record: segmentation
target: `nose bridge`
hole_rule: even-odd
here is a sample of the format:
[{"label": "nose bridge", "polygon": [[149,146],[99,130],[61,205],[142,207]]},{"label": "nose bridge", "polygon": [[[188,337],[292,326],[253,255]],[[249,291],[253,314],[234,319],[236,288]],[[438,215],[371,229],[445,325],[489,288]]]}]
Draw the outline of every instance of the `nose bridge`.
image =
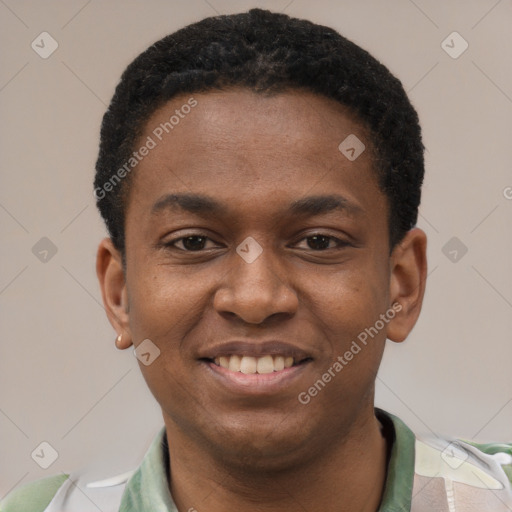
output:
[{"label": "nose bridge", "polygon": [[227,275],[223,288],[219,290],[216,299],[216,308],[220,311],[233,313],[248,322],[259,323],[269,316],[280,312],[293,313],[297,306],[298,300],[284,273],[283,267],[279,265],[278,256],[269,248],[264,248],[254,240],[245,239],[237,248],[232,261],[230,271]]},{"label": "nose bridge", "polygon": [[254,238],[248,237],[236,249],[238,261],[234,264],[233,270],[236,275],[234,282],[235,286],[247,287],[255,292],[254,287],[258,288],[260,292],[266,291],[272,294],[275,290],[282,282],[282,278],[278,276],[278,266],[276,256],[269,247],[263,248]]}]

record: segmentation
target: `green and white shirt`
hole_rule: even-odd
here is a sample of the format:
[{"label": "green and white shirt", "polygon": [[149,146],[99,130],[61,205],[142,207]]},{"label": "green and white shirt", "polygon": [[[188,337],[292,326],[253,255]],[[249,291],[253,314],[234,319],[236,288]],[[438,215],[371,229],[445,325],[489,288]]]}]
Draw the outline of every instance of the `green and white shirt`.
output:
[{"label": "green and white shirt", "polygon": [[[385,489],[379,512],[512,512],[512,444],[477,444],[461,440],[431,437],[419,439],[399,418],[376,408],[376,414],[391,445]],[[136,470],[114,478],[92,483],[86,475],[79,472],[48,477],[28,484],[12,492],[0,502],[0,512],[95,512],[99,509],[103,512],[177,512],[168,486],[168,449],[165,426],[153,440],[140,465]],[[204,503],[192,503],[190,510],[196,509],[207,512]]]}]

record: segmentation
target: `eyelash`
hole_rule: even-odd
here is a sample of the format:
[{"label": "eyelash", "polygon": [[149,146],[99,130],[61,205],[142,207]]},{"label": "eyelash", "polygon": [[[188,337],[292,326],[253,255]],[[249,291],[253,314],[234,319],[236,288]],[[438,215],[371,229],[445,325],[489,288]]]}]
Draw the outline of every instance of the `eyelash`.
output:
[{"label": "eyelash", "polygon": [[[327,239],[334,241],[337,245],[336,247],[330,247],[323,249],[317,250],[309,248],[305,250],[310,250],[316,252],[324,252],[330,250],[334,250],[343,248],[351,244],[336,237],[319,232],[309,234],[309,235],[300,239],[299,242],[316,236],[323,237]],[[179,248],[175,245],[179,242],[185,239],[190,238],[201,238],[205,239],[209,241],[213,241],[211,238],[203,234],[190,234],[192,235],[183,236],[169,241],[164,244],[165,247],[171,249],[176,249],[183,252],[196,253],[204,252],[209,249],[201,249],[196,251]]]}]

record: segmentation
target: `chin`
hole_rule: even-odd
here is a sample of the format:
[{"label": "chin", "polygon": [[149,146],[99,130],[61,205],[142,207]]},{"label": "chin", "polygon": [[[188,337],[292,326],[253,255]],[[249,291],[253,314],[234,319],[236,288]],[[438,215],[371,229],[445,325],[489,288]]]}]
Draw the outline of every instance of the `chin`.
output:
[{"label": "chin", "polygon": [[312,431],[291,418],[287,421],[280,418],[265,422],[261,418],[257,419],[253,418],[250,422],[243,422],[231,423],[217,429],[208,436],[209,450],[216,460],[222,460],[226,465],[244,472],[260,472],[286,471],[309,459],[308,453],[317,452],[313,439],[316,437]]}]

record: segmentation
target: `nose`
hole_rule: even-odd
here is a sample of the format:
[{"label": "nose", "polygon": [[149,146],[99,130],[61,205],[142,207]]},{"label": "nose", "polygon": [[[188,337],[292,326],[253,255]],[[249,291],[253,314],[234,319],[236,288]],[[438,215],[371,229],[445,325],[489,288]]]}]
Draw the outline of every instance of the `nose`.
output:
[{"label": "nose", "polygon": [[260,324],[270,317],[279,314],[293,315],[297,311],[298,303],[298,297],[294,290],[287,282],[286,276],[282,269],[278,267],[276,257],[269,249],[265,249],[256,260],[249,263],[240,257],[237,253],[233,253],[233,262],[230,271],[225,275],[223,284],[216,292],[214,298],[214,308],[221,314],[237,317],[247,323],[254,324]]}]

